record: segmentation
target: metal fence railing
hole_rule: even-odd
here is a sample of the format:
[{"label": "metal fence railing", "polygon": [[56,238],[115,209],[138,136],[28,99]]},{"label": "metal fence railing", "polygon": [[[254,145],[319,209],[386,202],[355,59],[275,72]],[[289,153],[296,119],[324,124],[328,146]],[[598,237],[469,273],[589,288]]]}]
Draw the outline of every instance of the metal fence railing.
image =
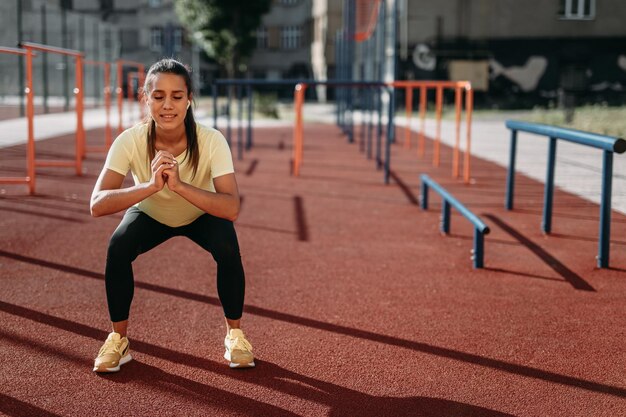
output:
[{"label": "metal fence railing", "polygon": [[609,268],[609,257],[611,205],[613,166],[613,153],[620,154],[626,152],[626,143],[624,139],[577,130],[521,121],[507,120],[506,127],[511,130],[511,143],[509,163],[507,178],[505,206],[507,210],[513,210],[515,170],[517,139],[517,132],[531,133],[549,138],[547,169],[545,185],[542,227],[542,231],[547,234],[551,232],[552,222],[552,212],[554,188],[554,178],[557,144],[558,139],[600,149],[603,151],[602,188],[601,192],[600,215],[599,246],[597,260],[598,268]]}]

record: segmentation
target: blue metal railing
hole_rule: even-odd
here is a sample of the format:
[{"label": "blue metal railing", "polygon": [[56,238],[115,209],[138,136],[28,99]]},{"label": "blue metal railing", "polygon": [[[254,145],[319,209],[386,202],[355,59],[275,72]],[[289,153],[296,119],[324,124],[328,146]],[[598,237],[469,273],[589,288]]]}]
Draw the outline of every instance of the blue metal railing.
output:
[{"label": "blue metal railing", "polygon": [[576,130],[527,122],[507,120],[506,127],[511,130],[511,144],[505,205],[506,210],[513,210],[515,164],[517,141],[517,132],[520,131],[549,137],[547,172],[545,185],[542,229],[544,233],[551,233],[554,184],[554,177],[557,139],[602,149],[603,155],[602,191],[601,195],[600,214],[599,247],[597,259],[597,265],[601,268],[608,268],[609,264],[610,222],[613,167],[613,153],[620,154],[626,152],[626,143],[625,139]]},{"label": "blue metal railing", "polygon": [[443,200],[442,204],[441,231],[447,235],[450,231],[450,206],[454,207],[467,219],[474,225],[474,235],[472,255],[473,264],[474,268],[483,268],[484,264],[484,236],[490,232],[489,227],[477,216],[468,209],[447,191],[427,175],[423,173],[420,177],[421,181],[421,194],[420,205],[423,210],[428,210],[428,191],[430,187],[439,194]]}]

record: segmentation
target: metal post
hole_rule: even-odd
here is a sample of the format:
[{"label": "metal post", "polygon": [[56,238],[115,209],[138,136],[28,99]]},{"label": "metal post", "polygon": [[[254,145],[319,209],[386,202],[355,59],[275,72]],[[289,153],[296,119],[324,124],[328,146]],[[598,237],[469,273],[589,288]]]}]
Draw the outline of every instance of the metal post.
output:
[{"label": "metal post", "polygon": [[366,148],[367,158],[370,159],[372,158],[372,138],[373,132],[372,134],[373,126],[373,107],[372,103],[373,99],[373,87],[366,87],[367,106],[368,118],[367,141],[367,146]]},{"label": "metal post", "polygon": [[441,227],[440,228],[441,232],[445,234],[449,234],[450,228],[450,203],[444,198],[442,202]]},{"label": "metal post", "polygon": [[246,150],[250,150],[253,145],[253,133],[252,126],[253,104],[253,96],[252,87],[249,83],[246,88],[246,92],[248,100],[248,122],[247,133]]},{"label": "metal post", "polygon": [[387,133],[384,166],[385,164],[384,174],[385,184],[389,184],[390,157],[390,147],[394,140],[394,132],[393,125],[395,109],[394,88],[390,86],[390,92],[389,96],[390,98],[388,109],[388,116]]},{"label": "metal post", "polygon": [[506,210],[513,210],[514,195],[515,175],[516,154],[517,134],[517,130],[511,130],[511,142],[510,149],[509,166],[507,175],[506,188],[506,195],[505,206]]},{"label": "metal post", "polygon": [[[391,38],[392,46],[391,44],[392,52],[390,58],[391,58],[389,75],[390,75],[394,81],[396,78],[396,72],[397,50],[396,46],[397,40],[397,30],[398,8],[398,0],[389,0],[393,2],[392,6],[391,27]],[[392,143],[395,143],[395,127],[393,115],[395,115],[395,89],[392,89],[390,95],[390,111],[393,111],[390,121],[391,139]]]},{"label": "metal post", "polygon": [[242,85],[238,83],[236,88],[238,107],[238,123],[237,146],[237,156],[238,160],[243,160],[243,116],[242,89]]},{"label": "metal post", "polygon": [[427,183],[423,180],[422,179],[421,186],[421,191],[420,206],[423,210],[427,210],[428,208],[428,191],[429,191]]},{"label": "metal post", "polygon": [[227,136],[226,138],[230,148],[231,145],[231,121],[230,116],[231,116],[230,112],[232,95],[232,87],[231,85],[227,85],[227,108],[226,112],[227,122]]},{"label": "metal post", "polygon": [[382,128],[383,107],[382,98],[382,87],[376,88],[376,95],[378,118],[377,133],[376,146],[376,150],[375,155],[377,170],[382,168],[381,156]]},{"label": "metal post", "polygon": [[213,126],[216,130],[217,128],[218,108],[217,99],[218,87],[215,81],[212,85],[213,108]]},{"label": "metal post", "polygon": [[552,209],[553,203],[554,181],[555,164],[557,139],[550,136],[549,141],[547,172],[544,196],[544,208],[542,226],[542,231],[547,234],[551,232]]},{"label": "metal post", "polygon": [[33,79],[32,69],[33,65],[32,61],[33,57],[32,50],[28,48],[26,56],[26,67],[27,75],[26,79],[27,85],[26,89],[27,99],[27,118],[28,140],[27,144],[28,176],[30,180],[29,185],[29,191],[31,195],[35,194],[35,180],[36,176],[35,163],[35,150],[34,127],[34,102]]},{"label": "metal post", "polygon": [[483,265],[484,253],[484,235],[480,232],[478,228],[474,228],[474,246],[472,258],[474,268],[483,268],[484,264]]},{"label": "metal post", "polygon": [[[386,0],[382,0],[380,7],[379,25],[382,22],[382,29],[380,32],[379,47],[378,54],[379,52],[378,81],[384,81],[385,53],[386,25]],[[376,164],[378,169],[382,169],[381,146],[383,127],[383,97],[384,87],[379,87],[377,90],[378,122],[376,156]]]},{"label": "metal post", "polygon": [[[47,53],[43,53],[42,56],[43,93],[43,101],[44,113],[47,114],[49,113],[49,109],[48,102],[49,95],[48,84],[49,86],[48,77],[48,66]],[[47,44],[47,32],[46,5],[42,3],[41,8],[41,30],[42,44]]]},{"label": "metal post", "polygon": [[[25,89],[24,70],[24,58],[20,55],[18,58],[18,65],[19,93],[18,93],[20,105],[20,117],[24,117],[25,113],[24,93]],[[22,7],[22,0],[17,0],[17,44],[21,46],[22,40],[23,42],[22,35],[23,32],[22,27],[22,16],[23,12]],[[31,189],[31,194],[34,193],[34,187],[32,191]]]},{"label": "metal post", "polygon": [[[393,122],[389,122],[393,120],[392,113],[394,111],[393,104],[393,100],[390,100],[389,109],[389,118],[387,128],[387,132],[385,146],[384,172],[384,183],[389,185],[390,169],[390,152],[391,144],[393,141],[393,132],[390,126]],[[391,89],[393,92],[393,87]],[[390,93],[390,98],[392,95]]]},{"label": "metal post", "polygon": [[[64,66],[63,71],[63,85],[65,101],[64,106],[64,110],[65,112],[69,111],[70,96],[69,93],[69,59],[67,55],[63,55],[63,62]],[[67,11],[64,6],[61,9],[61,19],[62,41],[62,47],[67,49],[68,47],[67,40],[68,36],[67,29]]]},{"label": "metal post", "polygon": [[597,266],[600,268],[609,268],[610,242],[611,205],[613,165],[613,152],[605,150],[603,153],[603,169],[600,214],[599,245],[599,250],[597,260]]},{"label": "metal post", "polygon": [[[347,76],[347,80],[352,81],[354,76],[353,71],[353,65],[355,57],[354,36],[355,36],[356,12],[355,14],[356,0],[347,0],[346,4],[348,5],[347,10],[348,17],[347,38],[346,70]],[[349,113],[348,138],[349,143],[354,143],[354,116],[353,93],[353,88],[349,87],[347,89],[347,109]]]}]

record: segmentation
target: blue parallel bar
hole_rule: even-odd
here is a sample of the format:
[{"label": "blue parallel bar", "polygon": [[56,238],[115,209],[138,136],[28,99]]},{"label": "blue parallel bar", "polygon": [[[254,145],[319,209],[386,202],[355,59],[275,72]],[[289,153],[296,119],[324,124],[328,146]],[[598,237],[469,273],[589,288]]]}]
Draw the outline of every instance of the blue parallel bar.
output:
[{"label": "blue parallel bar", "polygon": [[526,122],[509,120],[505,123],[507,128],[512,129],[511,142],[511,150],[509,167],[507,179],[507,192],[505,206],[509,211],[513,208],[514,171],[515,167],[515,154],[517,131],[521,131],[550,137],[547,174],[544,198],[544,211],[542,223],[542,230],[546,233],[551,232],[551,220],[553,192],[554,169],[556,150],[556,140],[560,139],[604,150],[600,212],[600,226],[598,254],[596,258],[598,268],[609,268],[610,236],[611,201],[612,188],[613,158],[614,152],[620,154],[626,152],[626,139],[576,130]]},{"label": "blue parallel bar", "polygon": [[252,89],[250,84],[246,86],[247,91],[248,105],[248,117],[247,136],[246,145],[245,149],[249,151],[252,147],[253,143],[252,122],[253,102],[253,94]]},{"label": "blue parallel bar", "polygon": [[236,89],[237,99],[238,113],[238,117],[237,122],[238,122],[237,145],[237,156],[238,160],[243,160],[243,111],[242,90],[242,86],[237,84]]},{"label": "blue parallel bar", "polygon": [[610,240],[611,203],[611,198],[613,162],[613,152],[607,151],[603,151],[603,166],[602,189],[600,211],[599,250],[597,258],[597,266],[600,268],[609,268]]},{"label": "blue parallel bar", "polygon": [[626,152],[626,140],[621,138],[587,132],[582,131],[541,124],[511,120],[506,120],[506,126],[508,129],[520,131],[561,139],[580,144],[611,151],[620,154]]},{"label": "blue parallel bar", "polygon": [[544,204],[542,226],[542,231],[548,234],[551,232],[553,199],[554,189],[554,178],[556,155],[557,139],[552,136],[549,140],[549,144],[546,176],[544,198]]},{"label": "blue parallel bar", "polygon": [[507,175],[505,208],[508,210],[513,210],[514,194],[514,186],[515,164],[516,159],[517,137],[517,131],[512,129],[511,134],[511,143],[510,150],[509,167]]},{"label": "blue parallel bar", "polygon": [[474,243],[472,259],[474,268],[483,268],[484,264],[484,236],[490,232],[489,227],[477,216],[468,209],[447,191],[427,175],[423,173],[420,177],[421,181],[421,193],[420,204],[422,209],[428,210],[428,191],[430,187],[439,194],[443,199],[442,210],[442,217],[441,230],[445,233],[449,233],[450,227],[450,206],[452,206],[474,225]]}]

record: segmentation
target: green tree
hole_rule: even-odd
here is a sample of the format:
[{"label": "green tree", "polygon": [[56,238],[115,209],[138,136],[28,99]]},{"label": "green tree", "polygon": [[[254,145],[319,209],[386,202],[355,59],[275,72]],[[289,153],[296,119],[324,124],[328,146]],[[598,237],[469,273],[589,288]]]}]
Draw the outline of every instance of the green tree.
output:
[{"label": "green tree", "polygon": [[224,67],[229,78],[235,78],[241,70],[241,66],[249,58],[255,47],[255,32],[261,22],[261,17],[269,11],[272,0],[175,0],[175,11],[183,23],[188,29],[194,41],[211,57]]}]

